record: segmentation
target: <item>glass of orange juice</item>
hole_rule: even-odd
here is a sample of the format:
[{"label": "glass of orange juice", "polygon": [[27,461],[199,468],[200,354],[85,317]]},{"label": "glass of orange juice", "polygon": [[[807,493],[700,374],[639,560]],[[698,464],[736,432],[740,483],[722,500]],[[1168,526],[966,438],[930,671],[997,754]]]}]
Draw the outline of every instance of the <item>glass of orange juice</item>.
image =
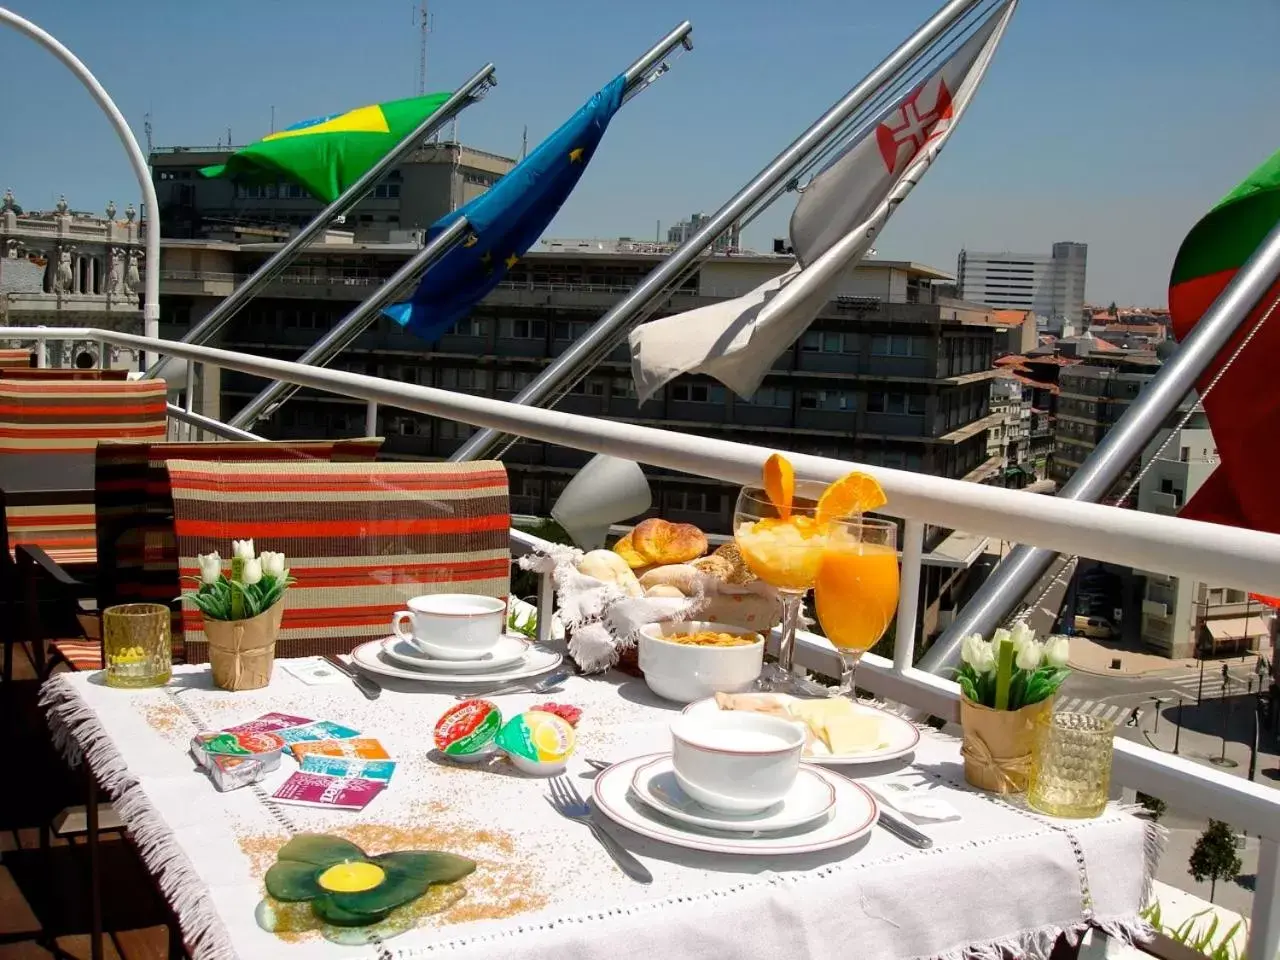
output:
[{"label": "glass of orange juice", "polygon": [[805,695],[825,695],[826,691],[794,674],[792,664],[795,638],[803,597],[814,584],[826,550],[828,524],[816,521],[816,502],[824,485],[800,482],[786,516],[782,515],[763,488],[745,486],[738,497],[734,520],[735,542],[746,564],[760,579],[778,590],[782,604],[781,640],[777,665],[766,665],[759,684],[762,689]]},{"label": "glass of orange juice", "polygon": [[863,654],[879,641],[894,618],[899,598],[899,566],[897,554],[897,525],[891,521],[867,517],[828,521],[825,547],[815,581],[816,612],[825,634],[840,655],[842,668],[841,693],[854,697],[854,674]]}]

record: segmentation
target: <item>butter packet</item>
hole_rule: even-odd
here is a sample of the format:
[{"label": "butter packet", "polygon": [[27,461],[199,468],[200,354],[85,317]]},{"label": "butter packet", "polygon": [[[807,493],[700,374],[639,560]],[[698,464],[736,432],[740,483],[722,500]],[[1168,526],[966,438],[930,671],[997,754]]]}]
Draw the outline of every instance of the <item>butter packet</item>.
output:
[{"label": "butter packet", "polygon": [[285,741],[286,749],[292,752],[292,747],[296,744],[304,742],[328,740],[344,740],[358,737],[361,732],[357,729],[346,727],[331,721],[318,721],[306,725],[281,730],[276,733]]},{"label": "butter packet", "polygon": [[221,792],[232,790],[261,781],[268,771],[266,766],[261,760],[237,756],[212,755],[207,771],[217,790]]},{"label": "butter packet", "polygon": [[252,733],[275,732],[286,729],[312,724],[314,721],[310,718],[300,717],[282,713],[273,712],[266,714],[251,721],[231,727],[225,728],[223,732],[238,733]]},{"label": "butter packet", "polygon": [[365,760],[389,760],[390,755],[379,741],[373,738],[347,739],[322,740],[302,742],[293,745],[292,752],[295,758],[300,761],[309,756],[341,757]]},{"label": "butter packet", "polygon": [[396,761],[377,759],[372,760],[347,757],[337,757],[309,754],[300,758],[300,772],[330,776],[350,778],[358,778],[389,783],[396,768]]}]

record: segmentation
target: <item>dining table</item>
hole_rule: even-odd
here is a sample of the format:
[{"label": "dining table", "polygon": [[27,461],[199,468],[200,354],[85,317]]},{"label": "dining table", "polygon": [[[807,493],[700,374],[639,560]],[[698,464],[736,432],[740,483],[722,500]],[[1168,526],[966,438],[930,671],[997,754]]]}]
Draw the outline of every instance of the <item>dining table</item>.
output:
[{"label": "dining table", "polygon": [[[562,776],[591,805],[593,821],[640,862],[652,880],[641,883],[619,868],[587,826],[559,814],[549,778],[520,771],[498,753],[468,764],[441,754],[432,735],[438,718],[465,696],[484,697],[484,687],[376,676],[381,693],[372,700],[344,675],[311,670],[308,660],[277,660],[266,688],[236,692],[215,689],[208,665],[177,666],[166,686],[142,689],[109,688],[101,673],[61,673],[47,680],[40,694],[56,747],[105,793],[172,907],[189,955],[196,960],[231,958],[507,958],[535,960],[694,958],[747,960],[1018,956],[1045,960],[1062,937],[1073,942],[1092,927],[1127,940],[1149,932],[1143,917],[1163,839],[1161,828],[1134,809],[1114,802],[1093,819],[1059,819],[1036,812],[1020,798],[983,793],[965,785],[959,738],[925,725],[908,754],[882,762],[832,768],[859,787],[907,780],[954,810],[953,819],[914,823],[932,842],[925,850],[870,822],[847,841],[822,850],[769,854],[719,852],[716,842],[679,846],[627,828],[602,811],[593,790],[604,767],[671,751],[671,726],[684,707],[655,698],[641,679],[615,672],[569,676],[554,693],[497,693],[490,698],[505,721],[547,700],[577,708],[576,745]],[[371,856],[398,851],[442,851],[474,860],[476,870],[456,884],[455,897],[416,918],[404,933],[359,944],[334,943],[319,931],[271,932],[263,878],[290,839],[311,834],[339,835]],[[291,804],[272,796],[299,766],[288,756],[262,781],[221,793],[192,757],[192,738],[271,714],[336,723],[382,744],[396,766],[387,787],[360,810]]]}]

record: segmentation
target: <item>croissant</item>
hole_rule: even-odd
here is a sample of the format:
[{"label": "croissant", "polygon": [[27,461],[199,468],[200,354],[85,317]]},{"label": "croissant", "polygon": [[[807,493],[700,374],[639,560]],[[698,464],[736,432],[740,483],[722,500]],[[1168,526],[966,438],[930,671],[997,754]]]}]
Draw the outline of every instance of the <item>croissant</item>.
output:
[{"label": "croissant", "polygon": [[627,562],[628,566],[634,571],[651,566],[651,562],[639,554],[633,546],[632,531],[628,533],[615,543],[612,549]]},{"label": "croissant", "polygon": [[659,518],[651,518],[638,524],[629,535],[634,550],[649,563],[673,564],[684,563],[702,556],[708,548],[707,538],[699,528],[691,524],[675,524]]}]

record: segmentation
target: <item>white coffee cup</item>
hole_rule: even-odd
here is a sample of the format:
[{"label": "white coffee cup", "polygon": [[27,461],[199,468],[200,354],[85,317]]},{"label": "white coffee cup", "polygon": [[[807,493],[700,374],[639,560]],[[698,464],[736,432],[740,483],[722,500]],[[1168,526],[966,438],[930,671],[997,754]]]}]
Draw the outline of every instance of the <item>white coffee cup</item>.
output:
[{"label": "white coffee cup", "polygon": [[798,723],[781,718],[753,712],[725,711],[708,715],[683,715],[672,723],[674,774],[681,788],[695,801],[711,809],[736,814],[758,812],[782,800],[795,784],[805,739],[804,729]]},{"label": "white coffee cup", "polygon": [[[459,661],[478,659],[490,653],[500,641],[506,624],[506,603],[502,600],[486,596],[465,594],[438,594],[414,597],[407,602],[408,610],[399,611],[392,617],[392,628],[395,635],[421,653],[434,658]],[[411,628],[406,631],[403,625],[408,619]]]}]

